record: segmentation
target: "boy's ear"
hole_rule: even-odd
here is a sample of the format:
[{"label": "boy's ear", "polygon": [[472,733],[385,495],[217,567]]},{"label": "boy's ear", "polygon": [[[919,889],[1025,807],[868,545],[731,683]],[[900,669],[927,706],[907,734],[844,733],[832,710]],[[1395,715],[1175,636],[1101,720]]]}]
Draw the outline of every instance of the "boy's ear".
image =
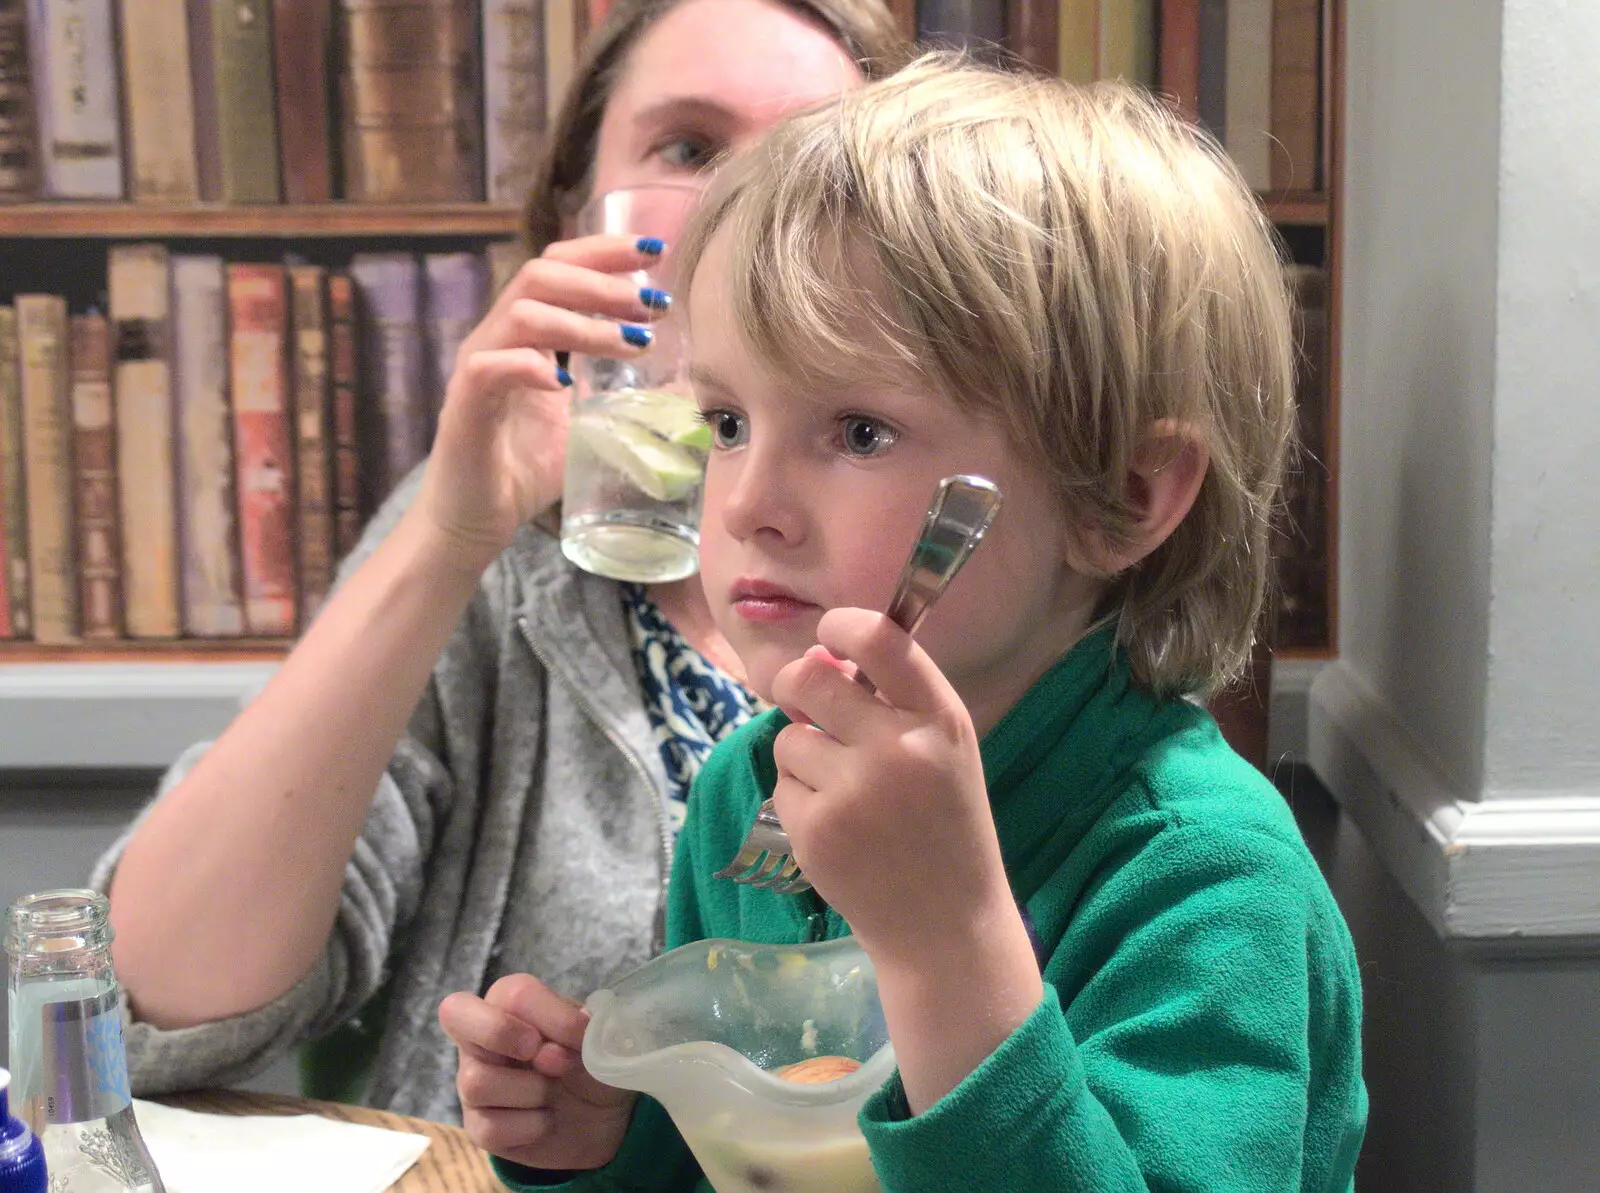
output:
[{"label": "boy's ear", "polygon": [[1159,547],[1174,531],[1193,506],[1209,465],[1209,449],[1205,438],[1193,424],[1165,418],[1152,424],[1141,445],[1135,450],[1129,469],[1128,492],[1140,513],[1130,545],[1107,551],[1100,562],[1108,574],[1117,574],[1133,566]]}]

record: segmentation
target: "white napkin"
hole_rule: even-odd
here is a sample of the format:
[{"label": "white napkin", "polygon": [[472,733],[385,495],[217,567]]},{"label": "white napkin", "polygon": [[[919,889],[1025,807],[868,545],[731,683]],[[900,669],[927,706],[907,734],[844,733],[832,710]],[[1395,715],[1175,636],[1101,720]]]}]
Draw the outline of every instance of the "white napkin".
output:
[{"label": "white napkin", "polygon": [[426,1136],[304,1115],[282,1116],[231,1116],[200,1113],[135,1099],[136,1119],[168,1193],[280,1193],[291,1188],[296,1193],[383,1193],[411,1167],[430,1143]]}]

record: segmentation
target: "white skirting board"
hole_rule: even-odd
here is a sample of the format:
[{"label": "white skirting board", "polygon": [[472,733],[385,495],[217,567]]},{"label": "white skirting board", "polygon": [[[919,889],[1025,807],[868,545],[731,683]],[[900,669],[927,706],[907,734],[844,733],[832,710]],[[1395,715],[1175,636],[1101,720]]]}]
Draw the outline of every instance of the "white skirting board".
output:
[{"label": "white skirting board", "polygon": [[1345,663],[1330,663],[1317,676],[1310,691],[1308,759],[1314,771],[1359,828],[1367,842],[1443,939],[1464,943],[1600,937],[1600,792],[1493,793],[1487,797],[1450,791],[1423,749],[1388,705]]}]

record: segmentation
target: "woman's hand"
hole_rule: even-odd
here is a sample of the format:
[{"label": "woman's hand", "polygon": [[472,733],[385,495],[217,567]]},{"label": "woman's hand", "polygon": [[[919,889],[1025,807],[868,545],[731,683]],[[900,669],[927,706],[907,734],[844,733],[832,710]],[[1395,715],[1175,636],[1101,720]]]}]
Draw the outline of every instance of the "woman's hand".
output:
[{"label": "woman's hand", "polygon": [[457,1083],[465,1128],[476,1145],[507,1160],[541,1169],[589,1169],[601,1167],[615,1155],[629,1124],[636,1095],[597,1082],[581,1064],[581,1047],[588,1020],[585,1010],[526,974],[513,974],[495,981],[483,999],[464,992],[449,995],[439,1006],[440,1024],[460,1050]]},{"label": "woman's hand", "polygon": [[645,292],[627,274],[652,266],[660,254],[640,250],[659,246],[612,234],[554,243],[538,258],[525,263],[461,347],[446,392],[422,489],[411,515],[426,520],[460,558],[481,571],[508,544],[520,525],[551,507],[560,497],[566,448],[571,382],[555,360],[558,351],[628,359],[646,350],[624,340],[623,329],[658,318],[665,306],[655,292]]}]

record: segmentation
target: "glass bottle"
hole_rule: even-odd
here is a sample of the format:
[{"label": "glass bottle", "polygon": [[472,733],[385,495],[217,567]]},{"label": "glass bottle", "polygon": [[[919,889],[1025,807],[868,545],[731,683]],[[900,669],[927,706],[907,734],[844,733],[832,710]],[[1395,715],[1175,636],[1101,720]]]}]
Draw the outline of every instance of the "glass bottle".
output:
[{"label": "glass bottle", "polygon": [[10,1051],[13,1107],[43,1142],[52,1193],[166,1193],[135,1121],[122,1036],[119,989],[110,958],[111,929],[105,896],[90,890],[54,890],[24,897],[9,907],[4,940],[9,962]]}]

